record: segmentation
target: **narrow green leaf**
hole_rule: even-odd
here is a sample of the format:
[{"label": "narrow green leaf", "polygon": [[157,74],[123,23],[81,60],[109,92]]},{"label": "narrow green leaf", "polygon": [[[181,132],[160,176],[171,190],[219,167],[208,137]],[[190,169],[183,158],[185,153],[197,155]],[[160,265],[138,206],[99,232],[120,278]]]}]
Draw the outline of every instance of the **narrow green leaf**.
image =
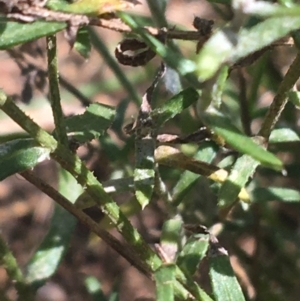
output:
[{"label": "narrow green leaf", "polygon": [[84,143],[93,139],[97,138],[104,133],[111,124],[113,120],[115,115],[115,111],[112,107],[98,103],[94,103],[89,106],[85,112],[81,115],[77,115],[70,117],[66,119],[66,124],[68,133],[79,142]]},{"label": "narrow green leaf", "polygon": [[[174,206],[178,206],[181,202],[185,196],[193,187],[201,176],[202,175],[200,175],[187,170],[182,173],[173,190],[173,204]],[[199,146],[199,150],[197,152],[194,156],[195,159],[201,161],[209,163],[212,161],[216,154],[217,150],[215,143],[214,143],[210,141],[208,142],[204,142]]]},{"label": "narrow green leaf", "polygon": [[205,256],[208,249],[209,243],[209,235],[203,234],[192,234],[187,241],[179,255],[176,262],[179,267],[187,274],[192,276],[196,272],[201,261],[204,257]]},{"label": "narrow green leaf", "polygon": [[278,201],[287,202],[300,202],[300,193],[298,190],[280,187],[269,187],[265,188],[261,187],[258,187],[253,190],[251,194],[252,194],[253,201],[258,202]]},{"label": "narrow green leaf", "polygon": [[155,147],[155,142],[152,137],[148,137],[140,139],[137,136],[135,143],[135,156],[136,160],[134,174],[134,178],[135,194],[139,203],[142,207],[143,210],[150,202],[154,187],[155,173],[154,153]]},{"label": "narrow green leaf", "polygon": [[[53,275],[58,267],[66,251],[70,241],[71,236],[76,226],[76,219],[68,212],[63,208],[58,205],[56,205],[52,218],[49,231],[40,246],[31,259],[26,268],[26,281],[32,285],[36,290],[45,283],[49,277]],[[61,170],[59,180],[59,189],[60,193],[69,199],[73,204],[82,191],[81,187],[73,176],[64,170]]]},{"label": "narrow green leaf", "polygon": [[165,264],[158,268],[159,269],[155,272],[156,290],[156,300],[159,301],[174,301],[174,293],[175,271],[175,265],[173,264]]},{"label": "narrow green leaf", "polygon": [[78,32],[74,46],[74,47],[85,59],[89,58],[91,50],[91,44],[89,32],[86,27],[81,27]]},{"label": "narrow green leaf", "polygon": [[217,134],[224,138],[227,143],[233,148],[242,153],[250,155],[253,158],[260,162],[264,165],[272,168],[278,170],[282,170],[282,163],[276,156],[264,149],[253,141],[252,139],[244,135],[236,128],[231,124],[230,119],[226,117],[214,109],[210,107],[202,116],[203,121]]},{"label": "narrow green leaf", "polygon": [[300,17],[273,17],[275,18],[270,18],[249,29],[243,29],[237,34],[228,27],[222,29],[213,34],[212,36],[204,46],[199,55],[197,61],[197,76],[202,81],[206,80],[212,77],[223,63],[228,62],[233,63],[246,56],[269,45],[273,42],[281,38],[300,27]]},{"label": "narrow green leaf", "polygon": [[292,91],[288,92],[288,100],[294,104],[296,108],[300,109],[300,92],[298,91]]},{"label": "narrow green leaf", "polygon": [[291,129],[287,128],[282,128],[280,129],[274,129],[271,133],[269,140],[269,143],[275,143],[288,142],[292,142],[299,141],[300,139],[297,133]]},{"label": "narrow green leaf", "polygon": [[294,17],[298,17],[300,14],[300,7],[299,5],[295,5],[292,1],[288,0],[282,0],[278,2],[280,2],[286,6],[265,2],[267,1],[261,1],[253,2],[249,5],[244,8],[244,12],[247,14],[252,15],[263,17],[288,17],[286,16]]},{"label": "narrow green leaf", "polygon": [[0,181],[13,174],[35,167],[39,163],[49,158],[50,151],[47,149],[37,145],[37,144],[34,140],[29,138],[30,139],[18,139],[7,142],[0,145],[0,167],[1,165],[0,174]]},{"label": "narrow green leaf", "polygon": [[218,198],[218,206],[221,208],[227,207],[228,208],[232,206],[238,197],[238,195],[243,187],[245,186],[248,180],[252,176],[256,169],[259,164],[259,162],[247,155],[242,155],[237,159],[232,168],[227,178],[220,188]]},{"label": "narrow green leaf", "polygon": [[229,258],[227,255],[219,254],[217,255],[213,254],[209,257],[210,273],[209,271],[213,291],[216,301],[245,301],[241,288],[237,280],[233,270],[231,266]]},{"label": "narrow green leaf", "polygon": [[164,251],[172,263],[174,261],[177,254],[177,251],[181,248],[180,244],[181,240],[182,224],[182,220],[178,218],[175,217],[175,218],[165,221],[162,230],[161,238],[160,240],[161,246]]},{"label": "narrow green leaf", "polygon": [[120,291],[119,284],[118,280],[114,285],[112,291],[109,296],[108,301],[118,301],[120,300],[120,296],[119,291]]},{"label": "narrow green leaf", "polygon": [[228,77],[229,71],[229,70],[228,66],[225,66],[221,68],[215,83],[213,86],[212,91],[212,103],[217,109],[221,104],[222,100],[222,96],[226,81]]},{"label": "narrow green leaf", "polygon": [[199,96],[198,92],[194,89],[192,88],[187,88],[179,93],[168,100],[159,108],[154,109],[151,114],[152,117],[157,127],[159,127],[170,119],[181,113],[183,110],[187,108],[198,100]]},{"label": "narrow green leaf", "polygon": [[39,21],[29,24],[29,23],[25,24],[14,22],[9,22],[2,18],[0,18],[0,50],[8,49],[16,45],[28,42],[39,38],[45,36],[53,34],[62,30],[66,28],[67,24],[65,23]]},{"label": "narrow green leaf", "polygon": [[102,290],[102,286],[98,279],[92,276],[90,276],[85,279],[85,285],[87,289],[87,290],[91,296],[93,301],[105,301],[107,300]]}]

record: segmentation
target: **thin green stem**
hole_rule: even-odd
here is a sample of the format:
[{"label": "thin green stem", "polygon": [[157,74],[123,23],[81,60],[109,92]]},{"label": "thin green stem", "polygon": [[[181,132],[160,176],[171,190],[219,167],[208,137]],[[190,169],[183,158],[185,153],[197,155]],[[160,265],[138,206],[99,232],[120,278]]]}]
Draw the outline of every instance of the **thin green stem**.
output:
[{"label": "thin green stem", "polygon": [[56,190],[29,171],[24,172],[20,173],[25,179],[38,188],[69,212],[79,220],[83,224],[107,243],[111,247],[122,256],[125,258],[134,266],[140,271],[150,278],[152,274],[148,266],[145,265],[131,248],[127,245],[125,245],[120,242],[108,232],[101,228],[98,223],[93,220],[89,216],[79,209],[66,198]]},{"label": "thin green stem", "polygon": [[34,295],[30,288],[25,282],[21,269],[20,269],[16,260],[3,238],[1,234],[0,236],[0,265],[4,267],[11,281],[15,282],[14,283],[19,296],[22,297],[22,300],[27,301],[33,301],[34,297]]},{"label": "thin green stem", "polygon": [[[2,92],[0,95],[0,106],[4,112],[8,115],[24,129],[41,145],[52,150],[51,157],[61,164],[61,166],[71,173],[82,186],[86,188],[86,192],[90,195],[93,200],[110,219],[127,242],[134,248],[141,258],[143,260],[154,270],[160,266],[161,262],[157,256],[142,238],[126,217],[121,211],[119,207],[109,195],[105,191],[102,185],[87,168],[77,155],[72,153],[68,148],[63,145],[58,143],[55,139],[31,120]],[[52,146],[56,146],[54,150]],[[43,139],[39,140],[41,136]]]},{"label": "thin green stem", "polygon": [[300,75],[300,53],[298,53],[296,57],[279,86],[277,93],[268,111],[264,120],[261,128],[258,135],[262,136],[267,139],[270,135],[272,130],[277,122],[287,102],[287,94],[293,87],[297,81]]},{"label": "thin green stem", "polygon": [[64,145],[68,145],[68,140],[66,130],[65,121],[61,105],[61,100],[60,96],[59,85],[57,61],[57,55],[56,36],[52,35],[47,37],[47,44],[48,66],[49,90],[51,105],[54,119],[56,134],[57,132],[58,141]]},{"label": "thin green stem", "polygon": [[[148,245],[143,239],[135,228],[134,228],[115,202],[105,191],[102,185],[95,177],[92,172],[90,172],[77,155],[72,153],[68,148],[63,145],[58,143],[53,137],[43,130],[22,111],[15,105],[15,103],[0,90],[0,108],[17,123],[24,129],[41,145],[48,148],[52,151],[51,157],[62,165],[61,166],[72,174],[94,201],[109,218],[123,237],[149,269],[153,272],[161,265],[161,261],[154,251]],[[181,284],[176,285],[176,293],[179,299],[186,299],[189,290],[193,295],[198,296],[199,292],[199,288],[197,284],[190,280],[178,269],[176,277]],[[197,301],[202,299],[196,297]],[[183,286],[187,288],[185,290]]]}]

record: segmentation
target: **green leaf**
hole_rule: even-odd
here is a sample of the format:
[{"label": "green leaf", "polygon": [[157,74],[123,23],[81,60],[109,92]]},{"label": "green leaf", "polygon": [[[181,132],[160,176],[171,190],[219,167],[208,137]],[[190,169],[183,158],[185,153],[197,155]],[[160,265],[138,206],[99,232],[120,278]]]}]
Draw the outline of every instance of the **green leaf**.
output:
[{"label": "green leaf", "polygon": [[85,59],[89,58],[91,50],[91,43],[90,39],[89,32],[87,29],[87,27],[81,27],[78,31],[74,47]]},{"label": "green leaf", "polygon": [[259,162],[255,160],[251,157],[247,155],[242,155],[237,159],[232,168],[227,178],[221,187],[219,191],[218,201],[218,205],[221,209],[225,207],[230,208],[235,202],[241,190],[246,184],[248,180],[254,173],[256,169],[259,164]]},{"label": "green leaf", "polygon": [[[41,244],[31,259],[26,268],[27,271],[26,276],[26,281],[32,285],[36,289],[43,285],[47,280],[50,277],[54,274],[60,263],[69,245],[70,240],[76,225],[76,219],[70,213],[60,206],[56,205],[51,221],[49,231]],[[66,197],[73,203],[75,202],[78,196],[82,193],[82,189],[73,176],[64,170],[61,170],[59,178],[59,192]]]},{"label": "green leaf", "polygon": [[16,45],[28,42],[49,35],[54,34],[66,28],[66,23],[51,22],[39,21],[29,24],[25,24],[14,22],[9,22],[3,18],[0,17],[0,50],[8,49]]},{"label": "green leaf", "polygon": [[175,271],[175,265],[173,264],[165,264],[158,268],[159,269],[155,272],[156,290],[156,300],[159,301],[174,301],[174,293]]},{"label": "green leaf", "polygon": [[269,187],[265,188],[261,187],[257,187],[251,192],[253,201],[258,202],[278,201],[287,202],[300,202],[300,193],[298,190],[286,188],[280,187],[282,188],[276,187]]},{"label": "green leaf", "polygon": [[300,92],[298,91],[292,91],[288,92],[288,100],[294,104],[296,108],[300,109]]},{"label": "green leaf", "polygon": [[147,137],[140,139],[137,136],[135,143],[135,156],[136,160],[134,173],[134,177],[135,195],[143,210],[149,203],[154,189],[155,172],[154,167],[155,169],[154,154],[155,146],[155,142],[152,137]]},{"label": "green leaf", "polygon": [[229,71],[229,70],[228,66],[223,66],[225,67],[221,68],[215,83],[212,88],[211,96],[212,98],[212,103],[216,108],[220,107],[222,100],[222,96],[226,81],[228,77]]},{"label": "green leaf", "polygon": [[161,126],[170,119],[181,113],[182,111],[190,106],[198,100],[199,96],[198,92],[195,89],[191,88],[187,88],[179,93],[168,100],[159,108],[154,109],[151,114],[156,126],[159,127]]},{"label": "green leaf", "polygon": [[119,292],[118,282],[117,285],[115,285],[113,290],[110,295],[108,301],[119,301],[119,294],[118,290]]},{"label": "green leaf", "polygon": [[[180,176],[179,180],[177,181],[176,185],[173,190],[173,204],[174,206],[178,206],[187,194],[193,187],[201,176],[201,175],[194,173],[190,171],[184,171]],[[194,156],[195,159],[201,161],[209,163],[213,160],[216,154],[217,150],[216,146],[214,142],[208,141],[210,142],[204,142],[199,146],[199,150],[197,152]]]},{"label": "green leaf", "polygon": [[107,301],[107,300],[102,290],[102,286],[98,279],[92,276],[90,276],[85,279],[85,285],[87,289],[87,290],[91,296],[93,301]]},{"label": "green leaf", "polygon": [[82,115],[78,115],[67,118],[66,121],[67,132],[75,139],[81,143],[84,143],[91,140],[99,137],[99,136],[104,134],[107,129],[111,124],[113,120],[115,115],[115,111],[112,107],[98,103],[95,103],[90,105],[87,109]]},{"label": "green leaf", "polygon": [[244,12],[247,14],[252,15],[263,17],[288,17],[286,16],[294,17],[298,17],[300,14],[300,7],[299,5],[295,5],[292,1],[288,0],[282,0],[278,2],[280,2],[286,6],[275,4],[269,3],[265,1],[261,1],[253,2],[249,5],[244,8]]},{"label": "green leaf", "polygon": [[181,236],[182,230],[182,220],[178,218],[175,217],[175,218],[165,221],[163,225],[160,242],[162,248],[168,257],[172,262],[175,261],[176,254],[180,247]]},{"label": "green leaf", "polygon": [[37,144],[34,140],[29,138],[30,139],[18,139],[7,142],[0,145],[0,167],[1,165],[0,174],[0,181],[13,174],[35,167],[39,163],[45,160],[45,159],[49,159],[50,151],[47,149],[37,145]]},{"label": "green leaf", "polygon": [[282,170],[282,163],[276,156],[271,153],[267,151],[257,144],[250,138],[244,135],[236,128],[231,124],[230,119],[226,117],[222,114],[214,109],[215,108],[211,108],[202,114],[202,118],[206,125],[210,128],[217,134],[223,138],[231,147],[242,153],[247,154],[258,161],[262,164],[276,170]]},{"label": "green leaf", "polygon": [[269,143],[275,143],[288,142],[292,142],[299,141],[300,139],[297,133],[291,129],[287,128],[282,128],[280,129],[274,129],[271,133],[269,140]]},{"label": "green leaf", "polygon": [[231,266],[230,261],[228,256],[224,254],[213,254],[209,257],[210,273],[209,271],[212,286],[214,295],[216,301],[245,301],[241,288],[236,278],[233,270]]},{"label": "green leaf", "polygon": [[176,262],[179,267],[187,274],[192,276],[196,272],[201,261],[204,257],[205,256],[208,249],[209,243],[209,235],[205,234],[192,234],[187,241],[179,255]]},{"label": "green leaf", "polygon": [[198,78],[202,81],[206,80],[212,77],[223,63],[229,62],[233,63],[246,56],[269,45],[273,42],[285,36],[292,31],[297,30],[300,26],[300,17],[273,17],[275,18],[270,18],[249,29],[243,29],[237,34],[228,27],[219,30],[214,34],[212,36],[204,46],[199,55],[197,61],[197,71],[196,71]]}]

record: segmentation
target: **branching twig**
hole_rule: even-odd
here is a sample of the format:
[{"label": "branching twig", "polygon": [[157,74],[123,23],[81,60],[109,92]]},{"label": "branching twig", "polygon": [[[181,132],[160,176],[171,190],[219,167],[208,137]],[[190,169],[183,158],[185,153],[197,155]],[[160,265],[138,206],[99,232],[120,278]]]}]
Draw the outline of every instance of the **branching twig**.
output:
[{"label": "branching twig", "polygon": [[99,224],[93,220],[89,216],[79,209],[74,205],[67,199],[52,187],[46,183],[29,171],[24,172],[20,173],[24,178],[43,192],[51,198],[61,206],[73,215],[83,224],[90,230],[96,234],[102,239],[118,253],[130,262],[134,266],[140,271],[148,277],[151,278],[152,276],[151,270],[140,259],[132,249],[129,245],[125,245],[120,242],[108,232],[100,228]]},{"label": "branching twig", "polygon": [[[10,98],[0,91],[0,108],[24,129],[42,146],[48,148],[51,152],[51,157],[59,163],[77,179],[78,183],[82,185],[93,200],[110,219],[116,228],[149,270],[154,271],[161,265],[161,261],[140,235],[123,213],[114,201],[105,191],[102,185],[97,180],[94,175],[90,172],[80,159],[67,148],[60,144],[50,135],[42,129],[27,116],[14,104]],[[191,292],[194,296],[199,296],[199,286],[188,277],[178,268],[176,270],[176,278],[178,281],[175,286],[177,297],[185,300]]]},{"label": "branching twig", "polygon": [[264,120],[261,128],[258,135],[268,139],[272,130],[277,122],[287,102],[287,94],[293,87],[299,78],[300,74],[300,53],[298,53],[296,57],[279,86],[277,93],[268,111]]}]

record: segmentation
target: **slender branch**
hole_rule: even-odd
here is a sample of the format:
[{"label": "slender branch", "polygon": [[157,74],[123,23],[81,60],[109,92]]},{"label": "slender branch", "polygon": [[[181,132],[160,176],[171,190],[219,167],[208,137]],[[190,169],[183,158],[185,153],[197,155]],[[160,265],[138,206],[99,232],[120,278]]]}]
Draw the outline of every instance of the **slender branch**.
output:
[{"label": "slender branch", "polygon": [[[4,112],[8,115],[32,136],[38,143],[52,151],[51,157],[59,163],[76,178],[79,184],[86,188],[86,191],[93,200],[110,219],[117,229],[128,243],[132,246],[139,255],[153,271],[160,266],[161,261],[140,235],[121,211],[119,207],[109,195],[105,191],[103,187],[76,154],[73,154],[69,149],[62,145],[57,143],[55,139],[45,131],[40,128],[36,123],[29,118],[16,106],[12,100],[3,93],[0,93],[0,106]],[[44,138],[41,141],[40,137]]]},{"label": "slender branch", "polygon": [[49,88],[49,92],[51,104],[54,119],[56,134],[57,132],[58,141],[62,143],[63,145],[68,146],[68,139],[66,131],[65,120],[62,109],[61,104],[61,100],[60,96],[58,75],[57,58],[57,53],[56,36],[54,35],[46,37],[47,41],[48,67]]},{"label": "slender branch", "polygon": [[[80,184],[84,187],[86,191],[94,201],[109,218],[116,228],[127,242],[148,268],[149,270],[154,271],[161,265],[161,260],[157,255],[148,245],[133,226],[114,201],[105,191],[103,187],[94,176],[87,168],[77,155],[72,153],[69,149],[57,142],[53,137],[43,130],[22,111],[15,105],[15,103],[0,90],[0,108],[17,123],[24,129],[41,145],[51,150],[51,157],[59,163],[64,168],[72,174]],[[190,279],[178,268],[176,271],[176,279],[179,279],[175,286],[176,294],[179,299],[187,299],[191,292],[197,298],[200,289],[198,285]],[[198,300],[201,300],[199,296]]]},{"label": "slender branch", "polygon": [[38,188],[60,205],[74,216],[83,224],[107,243],[112,248],[140,271],[148,277],[152,279],[152,273],[148,266],[144,264],[136,254],[129,245],[124,245],[108,232],[102,229],[99,224],[78,208],[56,190],[29,171],[24,172],[20,173],[26,180]]},{"label": "slender branch", "polygon": [[30,288],[25,282],[22,271],[19,267],[17,262],[14,256],[8,247],[1,234],[0,237],[0,265],[4,267],[9,277],[14,283],[19,296],[22,297],[22,300],[27,301],[31,301],[34,299],[34,295]]},{"label": "slender branch", "polygon": [[300,53],[298,52],[297,56],[289,68],[289,69],[280,84],[277,92],[264,120],[258,135],[262,136],[267,139],[270,135],[271,132],[278,120],[287,102],[287,94],[293,87],[299,78],[300,74]]}]

